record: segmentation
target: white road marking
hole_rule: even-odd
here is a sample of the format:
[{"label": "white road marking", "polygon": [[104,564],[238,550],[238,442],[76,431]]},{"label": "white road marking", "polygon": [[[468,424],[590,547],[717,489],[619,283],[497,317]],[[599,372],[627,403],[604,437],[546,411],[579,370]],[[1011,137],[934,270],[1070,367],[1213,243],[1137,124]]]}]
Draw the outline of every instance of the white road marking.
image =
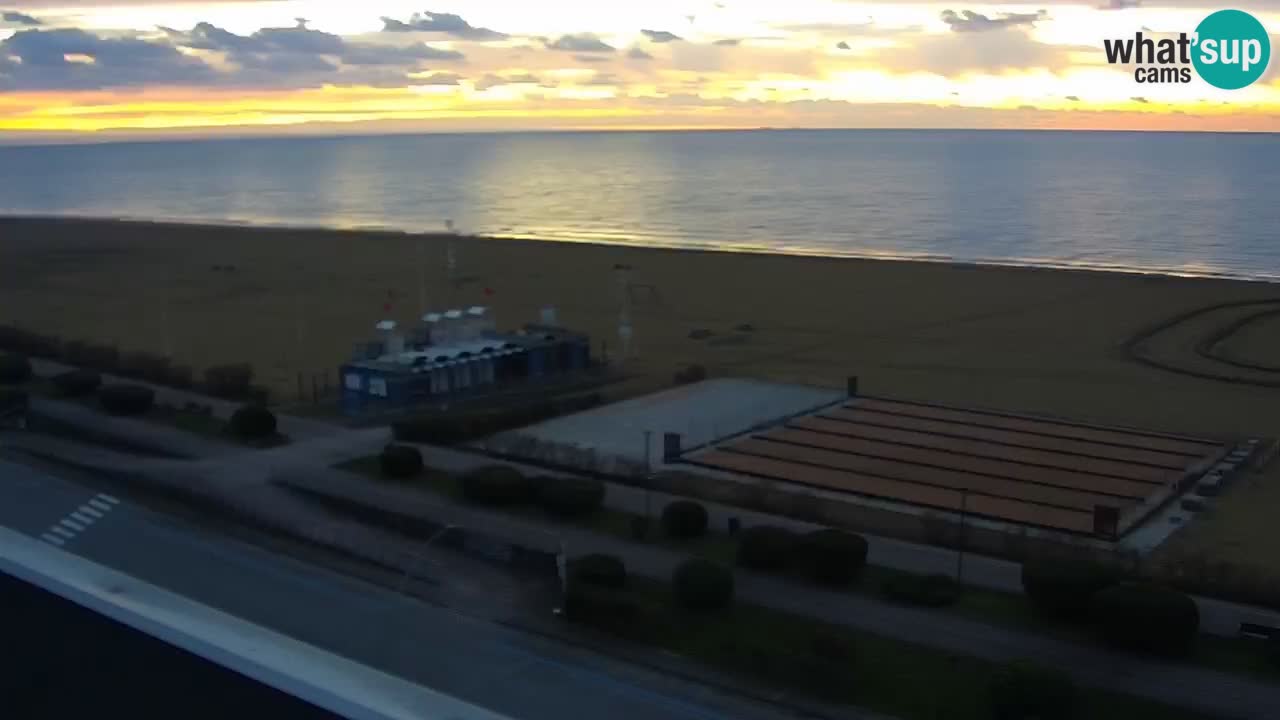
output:
[{"label": "white road marking", "polygon": [[111,510],[112,506],[96,498],[90,500],[89,504],[103,512],[107,512]]},{"label": "white road marking", "polygon": [[76,532],[82,532],[86,527],[68,518],[63,518],[58,522],[62,525]]},{"label": "white road marking", "polygon": [[64,540],[54,535],[46,533],[41,536],[43,540],[50,543],[55,545],[60,546],[64,545]]},{"label": "white road marking", "polygon": [[60,526],[51,526],[51,531],[68,539],[74,539],[75,535],[71,532]]},{"label": "white road marking", "polygon": [[103,493],[99,493],[97,497],[113,505],[119,504],[119,499],[111,495]]},{"label": "white road marking", "polygon": [[87,526],[92,525],[96,518],[87,515],[78,511],[73,511],[70,516],[79,522]]},{"label": "white road marking", "polygon": [[82,505],[78,510],[95,518],[100,518],[104,517],[104,513],[101,511],[89,505]]}]

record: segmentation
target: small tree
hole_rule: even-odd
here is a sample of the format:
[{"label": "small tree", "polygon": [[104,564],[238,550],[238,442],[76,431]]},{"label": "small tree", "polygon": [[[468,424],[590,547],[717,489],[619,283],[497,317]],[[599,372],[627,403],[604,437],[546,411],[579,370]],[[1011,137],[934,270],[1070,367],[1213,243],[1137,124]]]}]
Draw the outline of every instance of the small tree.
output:
[{"label": "small tree", "polygon": [[1178,654],[1187,652],[1192,646],[1199,629],[1199,611],[1195,601],[1183,593],[1159,586],[1139,583],[1120,583],[1097,593],[1093,598],[1091,613],[1095,625],[1109,642],[1135,649],[1163,654]]},{"label": "small tree", "polygon": [[1097,564],[1078,560],[1034,558],[1023,563],[1021,570],[1022,585],[1029,600],[1040,610],[1054,616],[1071,619],[1083,618],[1088,614],[1093,595],[1117,581],[1116,573]]},{"label": "small tree", "polygon": [[244,405],[237,409],[230,418],[229,426],[234,435],[244,440],[265,440],[275,436],[277,427],[277,419],[272,412],[259,405]]},{"label": "small tree", "polygon": [[667,534],[671,537],[681,539],[689,539],[703,536],[706,532],[708,524],[708,514],[704,506],[691,500],[678,500],[670,503],[663,509],[661,520]]},{"label": "small tree", "polygon": [[694,558],[681,563],[673,572],[672,583],[675,596],[680,605],[688,609],[705,611],[725,608],[731,603],[734,589],[734,581],[732,572],[720,564],[700,558]]},{"label": "small tree", "polygon": [[810,533],[801,540],[800,557],[806,571],[812,579],[820,583],[833,586],[844,586],[850,584],[859,576],[867,562],[868,546],[866,539],[859,535],[832,529],[822,529]]},{"label": "small tree", "polygon": [[392,478],[407,478],[416,476],[422,472],[424,465],[422,456],[417,448],[405,445],[389,444],[383,450],[379,458],[381,472],[384,476]]}]

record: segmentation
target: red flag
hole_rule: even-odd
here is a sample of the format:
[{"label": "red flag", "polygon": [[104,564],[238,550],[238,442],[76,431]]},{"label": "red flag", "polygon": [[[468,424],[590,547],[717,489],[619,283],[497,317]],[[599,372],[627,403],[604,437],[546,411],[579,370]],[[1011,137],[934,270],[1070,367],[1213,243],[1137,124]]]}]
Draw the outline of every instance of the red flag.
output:
[{"label": "red flag", "polygon": [[494,292],[492,288],[485,287],[484,292],[485,296],[490,296],[494,295]]}]

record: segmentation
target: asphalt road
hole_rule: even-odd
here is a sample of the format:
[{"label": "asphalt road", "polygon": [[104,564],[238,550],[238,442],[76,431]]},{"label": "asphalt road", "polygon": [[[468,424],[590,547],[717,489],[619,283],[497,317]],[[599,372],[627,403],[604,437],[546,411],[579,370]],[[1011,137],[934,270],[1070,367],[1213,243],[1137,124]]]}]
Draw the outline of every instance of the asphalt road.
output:
[{"label": "asphalt road", "polygon": [[792,716],[781,709],[752,702],[708,688],[417,601],[388,590],[206,532],[131,505],[126,499],[115,503],[92,490],[18,464],[0,460],[0,524],[243,619],[499,713],[524,720],[603,717],[631,720],[666,718],[674,720],[749,720]]}]

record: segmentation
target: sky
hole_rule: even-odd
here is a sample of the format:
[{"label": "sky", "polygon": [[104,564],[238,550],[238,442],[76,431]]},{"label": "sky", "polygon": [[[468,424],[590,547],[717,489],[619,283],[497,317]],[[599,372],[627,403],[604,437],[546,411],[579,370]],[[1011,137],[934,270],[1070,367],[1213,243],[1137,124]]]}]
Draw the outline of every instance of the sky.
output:
[{"label": "sky", "polygon": [[[1280,131],[1280,62],[1274,62],[1260,81],[1243,90],[1218,90],[1196,78],[1189,84],[1138,84],[1131,68],[1106,64],[1103,39],[1192,32],[1206,14],[1224,8],[1196,0],[1097,0],[1089,4],[1019,3],[849,2],[845,0],[506,0],[413,0],[261,0],[158,2],[151,0],[0,0],[0,141],[125,137],[515,130],[802,127],[983,128],[1233,131]],[[1240,0],[1233,5],[1261,19],[1280,51],[1280,0]]]}]

